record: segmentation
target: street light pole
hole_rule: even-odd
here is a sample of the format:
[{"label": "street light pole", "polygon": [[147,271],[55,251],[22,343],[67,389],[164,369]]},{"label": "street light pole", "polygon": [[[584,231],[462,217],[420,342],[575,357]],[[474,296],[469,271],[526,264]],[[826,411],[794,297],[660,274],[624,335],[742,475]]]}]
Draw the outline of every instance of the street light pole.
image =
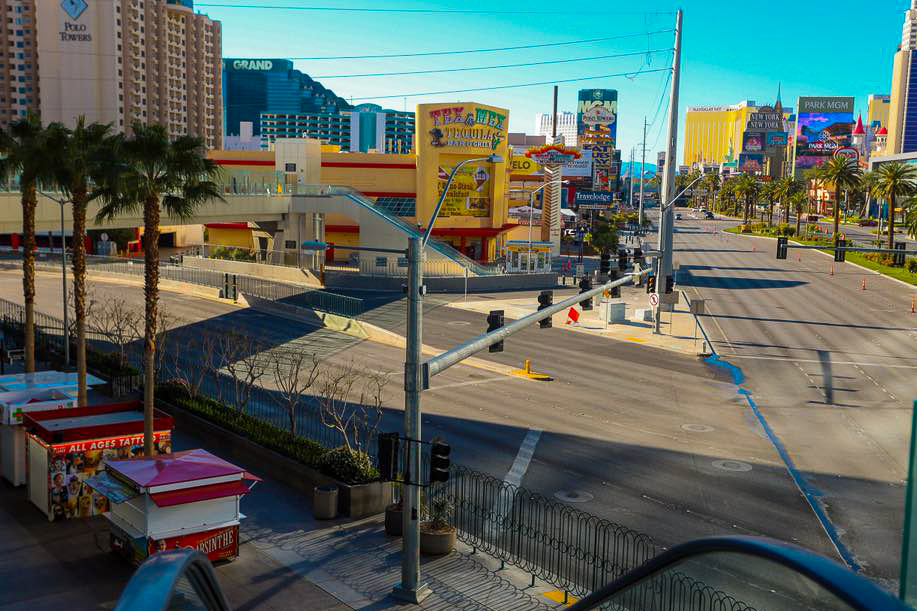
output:
[{"label": "street light pole", "polygon": [[404,373],[405,405],[404,415],[405,447],[405,468],[413,485],[405,484],[402,489],[403,511],[402,521],[403,541],[401,583],[394,587],[393,594],[398,599],[415,604],[422,602],[431,592],[429,586],[421,583],[419,556],[419,538],[420,497],[418,484],[421,480],[421,408],[420,393],[423,388],[422,369],[422,307],[425,290],[423,283],[423,264],[425,247],[453,180],[461,168],[468,163],[487,161],[494,164],[502,162],[502,158],[495,154],[485,157],[465,160],[456,165],[448,179],[423,236],[410,236],[407,253],[408,267],[406,348]]},{"label": "street light pole", "polygon": [[[63,327],[64,353],[64,368],[69,367],[70,357],[70,341],[68,319],[66,257],[66,248],[64,230],[65,217],[64,212],[64,205],[69,202],[65,200],[52,197],[45,193],[41,194],[59,204],[61,212],[61,231],[62,277]],[[53,245],[49,245],[50,249],[53,250]]]}]

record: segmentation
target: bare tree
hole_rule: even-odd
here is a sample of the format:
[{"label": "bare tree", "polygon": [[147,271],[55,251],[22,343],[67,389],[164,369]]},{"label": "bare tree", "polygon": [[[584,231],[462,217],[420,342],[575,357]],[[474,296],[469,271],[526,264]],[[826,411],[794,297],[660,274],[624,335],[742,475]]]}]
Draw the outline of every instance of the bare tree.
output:
[{"label": "bare tree", "polygon": [[315,354],[310,354],[303,351],[283,351],[275,349],[271,351],[269,355],[273,368],[273,379],[278,392],[270,394],[287,411],[290,423],[290,430],[293,434],[297,434],[297,413],[300,407],[306,400],[304,393],[315,384],[321,373],[319,360]]},{"label": "bare tree", "polygon": [[[180,349],[177,347],[169,352],[174,375],[181,380],[192,396],[198,396],[202,385],[208,374],[214,374],[214,360],[216,356],[218,340],[214,333],[204,330],[197,329],[192,333],[184,333],[179,337],[175,337],[172,341],[181,343]],[[192,356],[189,360],[188,355]]]},{"label": "bare tree", "polygon": [[90,299],[95,302],[94,314],[89,321],[90,330],[102,336],[117,349],[122,365],[128,365],[127,348],[130,343],[143,336],[136,333],[143,321],[143,314],[124,300],[118,297],[107,297],[98,300]]},{"label": "bare tree", "polygon": [[[155,369],[153,379],[156,380],[163,367],[167,350],[167,345],[170,331],[179,324],[179,319],[174,316],[164,307],[160,305],[157,311],[156,316],[157,321],[156,326],[155,341],[157,349],[153,363]],[[133,336],[138,340],[144,337],[146,329],[145,318],[138,310],[136,318],[132,319],[133,328],[132,331]],[[145,365],[145,359],[141,359],[141,366]]]},{"label": "bare tree", "polygon": [[222,367],[232,378],[234,391],[233,402],[237,411],[241,414],[250,401],[254,386],[265,374],[269,365],[266,356],[262,354],[264,347],[260,340],[232,331],[221,336],[219,343],[219,351]]},{"label": "bare tree", "polygon": [[[351,361],[343,365],[325,368],[318,386],[318,398],[323,425],[336,430],[341,434],[344,446],[351,452],[364,453],[369,443],[375,435],[382,418],[383,394],[389,380],[387,372],[371,371],[369,367],[358,366]],[[350,402],[355,386],[359,389],[359,400],[354,403]]]}]

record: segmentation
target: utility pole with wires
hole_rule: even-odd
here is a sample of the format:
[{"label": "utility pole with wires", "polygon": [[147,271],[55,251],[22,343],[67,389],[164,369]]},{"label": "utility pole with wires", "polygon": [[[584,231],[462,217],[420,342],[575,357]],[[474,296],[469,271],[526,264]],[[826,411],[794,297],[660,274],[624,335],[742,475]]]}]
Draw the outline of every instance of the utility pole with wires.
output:
[{"label": "utility pole with wires", "polygon": [[633,207],[634,181],[633,182],[634,174],[634,169],[635,147],[632,147],[630,159],[630,165],[629,188],[629,205],[632,210]]},{"label": "utility pole with wires", "polygon": [[646,140],[647,124],[647,120],[645,115],[644,122],[642,149],[642,155],[640,175],[639,205],[638,222],[638,228],[642,228],[644,219],[644,183],[645,163],[647,143]]}]

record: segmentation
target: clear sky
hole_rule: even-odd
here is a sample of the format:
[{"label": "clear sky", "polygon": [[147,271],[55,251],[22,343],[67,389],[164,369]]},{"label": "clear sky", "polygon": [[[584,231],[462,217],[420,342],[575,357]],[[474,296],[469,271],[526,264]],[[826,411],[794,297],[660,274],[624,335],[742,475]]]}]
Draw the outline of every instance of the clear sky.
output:
[{"label": "clear sky", "polygon": [[[433,52],[528,45],[643,34],[639,37],[545,48],[438,56],[377,59],[295,60],[295,65],[344,98],[376,103],[388,108],[412,110],[417,103],[475,101],[510,109],[510,130],[533,133],[535,113],[551,111],[552,85],[464,93],[401,97],[407,94],[561,80],[662,68],[670,64],[672,52],[644,53],[673,47],[672,33],[645,34],[674,27],[674,9],[684,9],[683,64],[679,124],[683,131],[684,107],[699,105],[729,105],[748,99],[771,104],[781,82],[784,105],[796,106],[797,96],[855,95],[858,112],[865,112],[868,93],[889,93],[893,57],[910,0],[808,0],[740,3],[733,0],[686,0],[680,4],[665,2],[590,3],[545,1],[464,3],[438,0],[196,0],[195,9],[223,22],[223,56],[283,58]],[[663,148],[667,92],[663,95],[666,72],[559,83],[559,110],[574,111],[579,88],[617,88],[619,97],[618,146],[627,160],[631,148],[641,142],[644,115],[656,120],[648,132],[648,162]],[[346,74],[475,67],[613,55],[632,52],[635,56],[501,69],[433,74],[350,78],[319,78]],[[404,13],[284,9],[274,7],[326,7],[458,11]],[[224,5],[246,5],[251,8],[230,8]],[[681,159],[681,133],[677,150]]]}]

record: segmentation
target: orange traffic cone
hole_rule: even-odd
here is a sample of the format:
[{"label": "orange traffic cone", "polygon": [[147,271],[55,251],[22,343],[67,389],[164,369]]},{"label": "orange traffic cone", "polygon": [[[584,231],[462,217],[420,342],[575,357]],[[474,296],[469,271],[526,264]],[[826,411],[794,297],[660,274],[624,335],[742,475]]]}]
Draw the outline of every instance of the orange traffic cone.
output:
[{"label": "orange traffic cone", "polygon": [[867,288],[866,278],[863,278],[862,284],[860,289],[864,291],[868,289]]},{"label": "orange traffic cone", "polygon": [[832,265],[830,273],[831,276],[834,276],[835,274],[835,267],[836,266]]},{"label": "orange traffic cone", "polygon": [[798,255],[797,261],[800,262],[801,262],[801,255]]},{"label": "orange traffic cone", "polygon": [[911,314],[917,313],[917,297],[912,297]]}]

